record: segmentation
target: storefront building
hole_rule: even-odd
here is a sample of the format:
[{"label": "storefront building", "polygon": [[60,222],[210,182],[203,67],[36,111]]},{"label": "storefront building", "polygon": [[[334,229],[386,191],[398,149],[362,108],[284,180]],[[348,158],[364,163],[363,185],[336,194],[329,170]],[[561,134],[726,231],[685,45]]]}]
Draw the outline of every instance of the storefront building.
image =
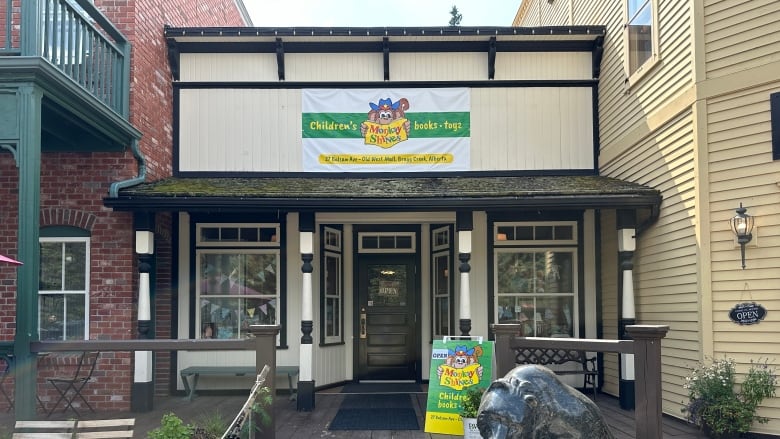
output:
[{"label": "storefront building", "polygon": [[[103,200],[114,211],[130,211],[151,231],[156,216],[172,214],[173,266],[178,338],[243,338],[250,324],[280,324],[278,365],[300,365],[299,409],[312,409],[316,388],[357,380],[427,381],[431,341],[446,335],[488,335],[491,322],[524,323],[526,335],[599,338],[606,308],[624,324],[633,322],[632,252],[636,233],[656,219],[661,200],[659,192],[650,187],[599,175],[598,85],[605,29],[597,26],[541,28],[167,28],[165,32],[174,79],[173,176],[124,188]],[[179,353],[172,373],[193,364],[253,364],[251,353]],[[619,268],[599,265],[602,236],[621,242]],[[606,272],[625,294],[617,302],[604,304],[599,290]],[[202,383],[203,388],[224,388],[225,379]],[[610,218],[614,227],[602,228],[603,216]]]}]

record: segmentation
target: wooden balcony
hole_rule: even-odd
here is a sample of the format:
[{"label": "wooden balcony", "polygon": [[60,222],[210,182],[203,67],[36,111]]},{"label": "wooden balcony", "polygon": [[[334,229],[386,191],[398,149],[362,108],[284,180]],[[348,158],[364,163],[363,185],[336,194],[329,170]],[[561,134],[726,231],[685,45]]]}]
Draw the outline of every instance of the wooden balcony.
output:
[{"label": "wooden balcony", "polygon": [[[0,0],[0,108],[12,110],[16,106],[17,117],[0,121],[0,142],[7,140],[11,143],[20,136],[13,130],[22,120],[41,117],[41,151],[116,151],[125,149],[139,134],[129,123],[130,42],[89,0]],[[40,104],[27,109],[23,104],[22,88],[30,86],[41,96]]]}]

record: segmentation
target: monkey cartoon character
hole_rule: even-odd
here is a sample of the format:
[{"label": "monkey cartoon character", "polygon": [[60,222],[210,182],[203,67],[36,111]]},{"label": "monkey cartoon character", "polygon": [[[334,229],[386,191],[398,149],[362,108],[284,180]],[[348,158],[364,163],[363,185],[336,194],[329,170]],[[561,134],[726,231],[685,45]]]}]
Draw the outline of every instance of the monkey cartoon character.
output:
[{"label": "monkey cartoon character", "polygon": [[479,357],[483,355],[483,350],[481,346],[476,346],[470,349],[469,349],[464,345],[459,345],[453,350],[448,348],[448,355],[445,361],[445,364],[441,365],[437,368],[437,374],[440,379],[444,371],[444,367],[445,365],[455,369],[464,369],[475,364],[478,366],[476,369],[478,375],[481,379],[483,372],[483,368],[479,363]]},{"label": "monkey cartoon character", "polygon": [[[377,134],[391,136],[395,133],[391,130],[387,131],[387,126],[392,124],[397,121],[404,133],[403,139],[399,136],[399,141],[405,139],[409,132],[411,126],[409,121],[405,119],[405,111],[409,109],[409,101],[405,98],[401,98],[394,103],[390,97],[385,99],[379,99],[378,103],[369,102],[370,110],[367,115],[367,120],[360,125],[361,136],[365,137],[370,134],[372,124],[381,126],[373,128],[379,133]],[[394,134],[401,134],[397,132]]]}]

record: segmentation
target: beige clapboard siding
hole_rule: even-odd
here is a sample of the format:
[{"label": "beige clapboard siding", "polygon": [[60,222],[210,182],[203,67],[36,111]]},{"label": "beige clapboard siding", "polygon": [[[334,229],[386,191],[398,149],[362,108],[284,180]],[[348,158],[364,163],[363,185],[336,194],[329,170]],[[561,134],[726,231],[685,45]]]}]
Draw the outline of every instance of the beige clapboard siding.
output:
[{"label": "beige clapboard siding", "polygon": [[[607,339],[618,339],[618,300],[617,293],[618,289],[616,217],[614,211],[601,211],[601,222],[600,241],[601,275],[601,318],[602,338]],[[604,376],[603,391],[609,394],[618,395],[619,372],[618,367],[618,358],[616,354],[604,354]]]},{"label": "beige clapboard siding", "polygon": [[653,67],[643,78],[629,88],[625,84],[623,32],[623,3],[618,1],[610,1],[608,7],[594,2],[590,6],[600,8],[602,12],[601,21],[608,25],[607,38],[610,42],[606,45],[600,85],[601,143],[607,145],[621,138],[637,124],[643,123],[643,117],[659,109],[667,102],[687,89],[692,83],[692,59],[689,52],[691,48],[689,34],[690,6],[686,0],[659,1],[660,54],[662,61]]},{"label": "beige clapboard siding", "polygon": [[565,25],[569,24],[569,0],[562,0],[551,2],[547,0],[523,0],[519,10],[525,9],[521,22],[514,22],[515,26],[529,27],[542,26],[552,26]]},{"label": "beige clapboard siding", "polygon": [[637,321],[641,323],[661,323],[670,325],[670,332],[662,343],[663,363],[662,384],[665,390],[663,405],[665,411],[670,413],[679,412],[679,405],[685,396],[679,384],[684,374],[680,373],[685,363],[697,358],[701,349],[697,315],[699,310],[697,266],[697,243],[695,235],[695,200],[692,114],[688,111],[674,118],[612,161],[601,165],[602,174],[645,184],[660,190],[663,197],[661,217],[638,237],[640,244],[634,258]]},{"label": "beige clapboard siding", "polygon": [[780,51],[780,15],[780,2],[773,0],[753,0],[749,1],[731,0],[704,0],[704,19],[706,72],[708,77],[717,77],[763,65],[777,60]]},{"label": "beige clapboard siding", "polygon": [[569,24],[569,1],[558,1],[538,0],[540,7],[541,22],[547,25],[562,25]]},{"label": "beige clapboard siding", "polygon": [[[780,199],[778,192],[780,163],[771,159],[771,130],[769,108],[769,94],[780,91],[780,81],[752,88],[749,84],[740,84],[740,90],[707,100],[707,129],[710,163],[709,167],[711,226],[713,348],[716,356],[727,356],[736,359],[738,372],[745,373],[751,360],[770,358],[776,365],[780,354],[777,338],[780,325],[773,315],[780,306],[780,300],[777,296],[777,286],[780,282]],[[728,221],[741,201],[756,219],[755,241],[746,248],[747,269],[741,270],[739,249],[729,228]],[[737,325],[729,319],[728,312],[736,303],[755,300],[768,310],[767,318],[758,324],[747,326]],[[772,419],[766,426],[754,425],[753,431],[778,433],[777,423],[780,419],[780,397],[762,402],[761,414]],[[726,5],[737,15],[746,14],[745,8],[732,2],[707,2],[709,16],[726,16]],[[755,7],[765,9],[765,2],[756,2]],[[717,75],[728,70],[724,69],[710,72]],[[749,63],[761,61],[757,58]]]},{"label": "beige clapboard siding", "polygon": [[[179,167],[182,171],[244,172],[302,172],[301,107],[301,89],[205,89],[199,88],[180,90]],[[471,90],[471,170],[516,170],[593,169],[593,132],[592,89],[588,87],[528,87],[524,88],[476,88]]]}]

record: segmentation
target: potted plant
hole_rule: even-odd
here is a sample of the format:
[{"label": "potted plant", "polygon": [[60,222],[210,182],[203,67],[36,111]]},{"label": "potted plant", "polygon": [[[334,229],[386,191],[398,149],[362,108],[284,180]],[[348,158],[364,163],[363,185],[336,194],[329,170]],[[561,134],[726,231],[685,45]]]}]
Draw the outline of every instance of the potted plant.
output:
[{"label": "potted plant", "polygon": [[460,414],[463,421],[464,431],[464,438],[473,439],[479,439],[481,436],[477,427],[477,416],[479,408],[484,391],[485,390],[481,388],[475,387],[469,387],[462,395],[460,402]]},{"label": "potted plant", "polygon": [[774,368],[770,368],[767,362],[753,362],[741,385],[736,384],[735,360],[725,359],[714,360],[709,364],[698,364],[685,379],[684,388],[688,390],[689,400],[682,409],[688,420],[698,426],[711,438],[736,438],[742,433],[748,432],[753,422],[766,423],[769,419],[756,415],[762,399],[775,396],[776,374]]}]

